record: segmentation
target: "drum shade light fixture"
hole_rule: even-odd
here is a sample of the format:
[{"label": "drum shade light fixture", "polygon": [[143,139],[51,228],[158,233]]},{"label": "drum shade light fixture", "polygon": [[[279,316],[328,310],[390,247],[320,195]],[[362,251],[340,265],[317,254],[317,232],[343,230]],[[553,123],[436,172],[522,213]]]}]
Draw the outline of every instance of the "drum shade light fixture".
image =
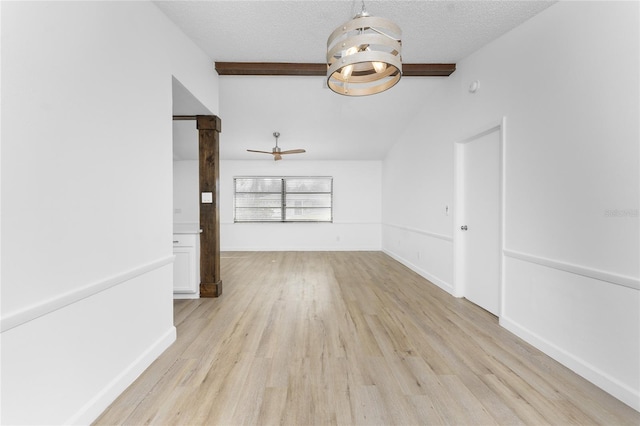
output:
[{"label": "drum shade light fixture", "polygon": [[394,86],[400,79],[402,75],[401,46],[401,29],[394,23],[387,19],[370,16],[365,9],[363,0],[361,12],[355,15],[353,19],[336,28],[329,37],[327,43],[327,84],[330,89],[339,94],[349,96],[365,96],[382,92]]}]

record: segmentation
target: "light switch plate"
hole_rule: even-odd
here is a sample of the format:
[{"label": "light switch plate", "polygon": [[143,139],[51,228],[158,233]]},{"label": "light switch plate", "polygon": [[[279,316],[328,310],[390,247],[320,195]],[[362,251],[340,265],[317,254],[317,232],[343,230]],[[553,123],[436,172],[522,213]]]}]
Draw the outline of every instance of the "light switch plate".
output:
[{"label": "light switch plate", "polygon": [[212,203],[213,201],[213,196],[212,192],[203,192],[201,195],[202,202],[203,204],[208,203]]}]

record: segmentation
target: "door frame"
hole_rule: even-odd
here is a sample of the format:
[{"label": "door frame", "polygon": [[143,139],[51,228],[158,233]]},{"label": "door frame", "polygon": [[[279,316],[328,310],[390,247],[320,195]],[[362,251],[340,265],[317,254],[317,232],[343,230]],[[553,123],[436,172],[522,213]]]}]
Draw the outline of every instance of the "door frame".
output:
[{"label": "door frame", "polygon": [[453,230],[454,267],[453,282],[453,296],[458,297],[465,297],[464,268],[465,264],[464,257],[464,243],[461,237],[462,215],[465,206],[464,193],[464,146],[494,132],[498,132],[499,138],[499,161],[500,165],[499,178],[499,194],[500,204],[499,208],[500,236],[499,260],[500,280],[499,284],[500,290],[499,318],[504,311],[504,301],[505,297],[504,280],[505,275],[504,266],[505,230],[505,211],[506,201],[505,197],[506,179],[506,117],[502,117],[499,121],[484,126],[470,136],[454,143],[454,207]]}]

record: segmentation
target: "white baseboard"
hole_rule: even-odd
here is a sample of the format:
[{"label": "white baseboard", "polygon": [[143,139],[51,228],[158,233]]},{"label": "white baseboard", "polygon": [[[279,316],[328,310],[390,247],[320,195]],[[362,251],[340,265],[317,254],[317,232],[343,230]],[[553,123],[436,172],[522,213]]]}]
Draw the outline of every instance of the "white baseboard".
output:
[{"label": "white baseboard", "polygon": [[86,404],[78,410],[78,412],[64,423],[68,425],[85,425],[90,424],[97,419],[104,410],[129,386],[176,340],[176,328],[172,326],[171,328],[146,350],[123,371],[116,377]]},{"label": "white baseboard", "polygon": [[421,276],[442,289],[455,297],[460,297],[455,294],[453,286],[445,281],[434,275],[422,269],[411,262],[396,254],[390,251],[383,249],[382,251],[397,261],[401,263],[420,275]]},{"label": "white baseboard", "polygon": [[268,248],[262,247],[225,247],[221,248],[221,252],[240,252],[244,251],[249,252],[258,252],[267,251],[271,252],[286,251],[315,252],[330,251],[380,251],[380,246],[362,247],[349,247],[335,246],[327,247],[323,246],[313,247],[298,247],[288,246],[286,247],[272,247]]},{"label": "white baseboard", "polygon": [[640,392],[632,388],[607,374],[585,361],[568,352],[515,322],[503,316],[499,320],[500,325],[540,350],[549,356],[610,394],[639,412],[640,410]]},{"label": "white baseboard", "polygon": [[200,297],[199,291],[195,293],[173,293],[173,298],[174,300],[183,299],[199,299]]}]

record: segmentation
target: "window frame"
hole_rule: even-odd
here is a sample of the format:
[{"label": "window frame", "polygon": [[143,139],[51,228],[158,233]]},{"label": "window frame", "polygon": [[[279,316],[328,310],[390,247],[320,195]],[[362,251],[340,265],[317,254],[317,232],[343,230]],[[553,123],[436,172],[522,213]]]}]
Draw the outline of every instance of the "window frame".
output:
[{"label": "window frame", "polygon": [[[233,222],[236,223],[333,223],[333,176],[235,176],[233,179]],[[280,209],[280,218],[276,220],[272,220],[256,218],[239,220],[237,216],[238,209],[245,208],[237,206],[238,194],[278,194],[275,192],[238,192],[237,179],[261,179],[280,180],[280,204],[278,208]],[[287,209],[296,208],[287,206],[287,194],[329,194],[329,207],[323,207],[305,206],[297,208],[312,209],[329,209],[330,218],[326,220],[310,219],[295,219],[287,218]],[[323,191],[302,192],[286,191],[286,181],[288,180],[301,179],[308,179],[329,180],[329,192]],[[275,208],[273,207],[265,207],[264,209]],[[246,207],[249,208],[257,208],[255,207]]]}]

